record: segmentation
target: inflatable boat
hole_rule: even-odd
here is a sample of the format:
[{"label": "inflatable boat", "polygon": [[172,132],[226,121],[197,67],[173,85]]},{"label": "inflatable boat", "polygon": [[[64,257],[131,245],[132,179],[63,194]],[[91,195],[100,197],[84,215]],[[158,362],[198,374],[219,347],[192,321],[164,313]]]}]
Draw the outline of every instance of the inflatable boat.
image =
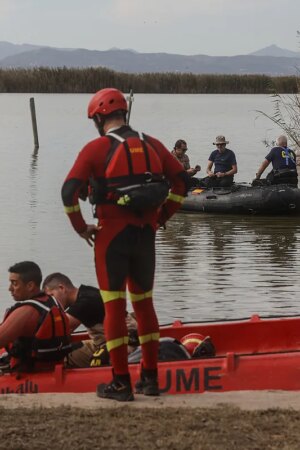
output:
[{"label": "inflatable boat", "polygon": [[187,212],[198,212],[230,214],[254,214],[277,215],[291,215],[300,214],[300,189],[289,185],[276,185],[254,186],[240,183],[242,184],[235,184],[229,188],[210,188],[208,189],[196,188],[189,192],[182,205],[180,211]]},{"label": "inflatable boat", "polygon": [[[172,337],[179,340],[184,336],[191,333],[199,333],[204,336],[209,336],[215,347],[215,356],[182,360],[160,362],[158,367],[160,390],[162,394],[178,394],[248,390],[300,390],[300,316],[293,317],[261,318],[254,314],[250,319],[218,322],[189,323],[185,324],[178,321],[160,328],[160,337]],[[0,378],[0,394],[70,393],[95,392],[97,384],[109,382],[111,378],[111,366],[81,369],[65,369],[62,364],[57,364],[50,370],[40,372],[20,373],[2,372]],[[133,384],[139,379],[140,363],[129,364]],[[85,335],[76,335],[75,340],[81,339]]]}]

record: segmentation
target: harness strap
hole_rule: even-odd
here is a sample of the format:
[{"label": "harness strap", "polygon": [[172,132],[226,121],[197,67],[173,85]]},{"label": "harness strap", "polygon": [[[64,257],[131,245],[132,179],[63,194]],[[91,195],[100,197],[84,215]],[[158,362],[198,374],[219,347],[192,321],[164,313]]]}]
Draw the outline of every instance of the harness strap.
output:
[{"label": "harness strap", "polygon": [[43,354],[50,353],[56,351],[62,351],[68,349],[70,349],[71,344],[66,344],[68,345],[61,345],[45,349],[39,349],[35,351],[39,354]]},{"label": "harness strap", "polygon": [[112,132],[109,133],[107,133],[106,136],[110,136],[115,139],[122,143],[123,142],[126,140],[117,134]]},{"label": "harness strap", "polygon": [[36,306],[46,311],[47,312],[49,312],[51,308],[50,308],[38,301],[32,299],[28,299],[30,300],[23,301],[21,306],[25,305],[26,304]]},{"label": "harness strap", "polygon": [[285,150],[285,156],[286,154],[285,161],[287,166],[288,166],[289,158],[290,157],[289,154],[289,150],[287,147]]},{"label": "harness strap", "polygon": [[147,147],[144,140],[141,139],[141,143],[144,151],[146,166],[148,172],[152,171],[151,170],[149,154]]},{"label": "harness strap", "polygon": [[123,143],[126,153],[128,166],[129,176],[132,176],[133,174],[133,167],[132,160],[130,152],[130,149],[127,141],[125,139]]},{"label": "harness strap", "polygon": [[286,148],[284,147],[280,147],[284,150],[285,158],[285,163],[287,167],[289,164],[289,159],[293,161],[294,163],[293,157],[292,159],[291,154],[295,153],[291,150],[291,149],[287,147]]}]

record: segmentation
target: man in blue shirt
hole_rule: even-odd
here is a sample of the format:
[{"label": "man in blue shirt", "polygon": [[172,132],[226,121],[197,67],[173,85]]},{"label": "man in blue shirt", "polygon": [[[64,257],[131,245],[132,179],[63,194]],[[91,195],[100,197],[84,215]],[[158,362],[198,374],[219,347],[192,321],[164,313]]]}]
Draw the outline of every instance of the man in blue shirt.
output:
[{"label": "man in blue shirt", "polygon": [[272,171],[268,174],[266,178],[269,184],[291,184],[297,186],[298,182],[298,179],[296,167],[296,156],[293,150],[289,149],[287,146],[287,136],[282,135],[277,138],[276,142],[276,146],[272,148],[260,166],[256,174],[256,180],[260,179],[261,175],[269,165],[272,162]]},{"label": "man in blue shirt", "polygon": [[[216,145],[217,149],[210,154],[207,167],[206,172],[208,176],[201,180],[201,185],[208,187],[227,187],[232,185],[233,183],[234,176],[237,172],[237,164],[235,154],[232,150],[226,148],[226,144],[230,143],[228,142],[223,135],[218,135],[213,145]],[[212,169],[214,164],[214,171]]]}]

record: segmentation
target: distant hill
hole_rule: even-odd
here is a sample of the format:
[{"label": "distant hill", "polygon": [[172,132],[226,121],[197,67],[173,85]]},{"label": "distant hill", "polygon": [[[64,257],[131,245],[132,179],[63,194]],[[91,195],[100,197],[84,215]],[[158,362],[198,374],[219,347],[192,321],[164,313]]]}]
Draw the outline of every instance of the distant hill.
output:
[{"label": "distant hill", "polygon": [[[286,52],[285,50],[273,45],[249,55],[226,56],[190,55],[192,56],[164,53],[140,53],[133,50],[123,50],[114,48],[106,51],[102,51],[82,49],[63,49],[39,46],[30,46],[30,44],[17,45],[0,42],[0,68],[16,68],[51,67],[60,67],[65,66],[69,68],[104,67],[120,72],[131,73],[175,72],[182,73],[207,74],[264,74],[274,76],[298,74],[297,69],[300,65],[299,56],[271,55],[267,53]],[[297,55],[297,52],[286,51]]]},{"label": "distant hill", "polygon": [[23,44],[19,45],[4,41],[0,41],[0,60],[6,58],[7,56],[11,56],[30,51],[41,47],[29,44]]},{"label": "distant hill", "polygon": [[251,53],[251,55],[260,56],[265,56],[284,57],[293,57],[300,58],[300,52],[296,52],[278,47],[278,46],[273,44],[269,46]]}]

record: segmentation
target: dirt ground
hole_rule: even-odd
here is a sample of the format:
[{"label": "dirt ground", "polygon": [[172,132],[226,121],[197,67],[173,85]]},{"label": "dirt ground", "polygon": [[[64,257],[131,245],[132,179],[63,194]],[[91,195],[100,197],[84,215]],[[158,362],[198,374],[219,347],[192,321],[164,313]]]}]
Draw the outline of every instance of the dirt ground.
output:
[{"label": "dirt ground", "polygon": [[189,395],[163,396],[156,398],[137,396],[135,401],[127,404],[97,398],[95,394],[57,394],[7,395],[0,397],[1,430],[0,449],[12,449],[16,450],[31,449],[95,449],[150,450],[154,449],[193,450],[237,449],[241,450],[300,449],[300,392],[261,391],[254,392],[210,393]]}]

